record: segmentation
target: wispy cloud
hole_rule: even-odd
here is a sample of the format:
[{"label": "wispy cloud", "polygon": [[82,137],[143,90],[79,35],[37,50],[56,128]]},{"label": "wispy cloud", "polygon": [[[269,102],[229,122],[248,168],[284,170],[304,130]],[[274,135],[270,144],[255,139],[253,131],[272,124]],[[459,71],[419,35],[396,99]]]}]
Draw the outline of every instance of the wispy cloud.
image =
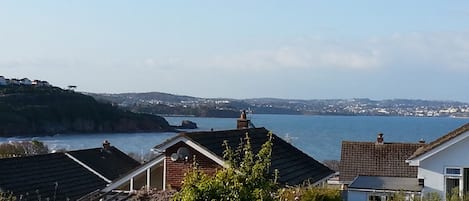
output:
[{"label": "wispy cloud", "polygon": [[212,57],[203,58],[185,63],[188,66],[202,66],[220,69],[233,70],[239,69],[262,70],[287,69],[341,69],[364,70],[384,68],[427,68],[461,70],[469,70],[469,34],[465,33],[432,33],[428,34],[418,33],[410,33],[406,34],[395,34],[390,36],[351,41],[339,41],[325,38],[315,39],[301,43],[290,44],[276,48],[251,50],[234,54],[217,55]]},{"label": "wispy cloud", "polygon": [[151,68],[162,69],[172,69],[182,67],[184,64],[182,59],[177,57],[164,57],[162,58],[158,57],[153,57],[151,58],[147,58],[143,60],[142,64],[147,67]]}]

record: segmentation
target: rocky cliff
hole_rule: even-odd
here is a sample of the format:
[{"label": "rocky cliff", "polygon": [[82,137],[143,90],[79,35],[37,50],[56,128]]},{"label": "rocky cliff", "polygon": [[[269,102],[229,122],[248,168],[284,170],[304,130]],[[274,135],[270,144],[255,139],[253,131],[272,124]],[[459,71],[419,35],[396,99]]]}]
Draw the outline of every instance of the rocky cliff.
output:
[{"label": "rocky cliff", "polygon": [[159,116],[144,114],[139,114],[120,109],[108,103],[98,102],[92,97],[69,90],[65,90],[55,87],[17,86],[0,86],[0,136],[45,135],[51,134],[82,133],[97,133],[104,132],[108,133],[125,132],[157,132],[174,131],[165,119]]}]

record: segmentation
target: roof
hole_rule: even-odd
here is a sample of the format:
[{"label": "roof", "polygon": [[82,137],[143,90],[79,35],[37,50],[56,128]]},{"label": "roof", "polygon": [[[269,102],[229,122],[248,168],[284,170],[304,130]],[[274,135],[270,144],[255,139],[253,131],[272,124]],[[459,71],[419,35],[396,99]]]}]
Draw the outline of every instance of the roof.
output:
[{"label": "roof", "polygon": [[421,192],[423,186],[419,185],[418,178],[395,177],[391,177],[369,176],[358,176],[348,187],[349,190],[356,189],[367,190],[365,189],[376,190],[381,190],[400,191],[404,191]]},{"label": "roof", "polygon": [[378,144],[374,142],[359,142],[343,141],[342,144],[340,166],[339,164],[340,180],[345,182],[352,181],[355,177],[360,175],[377,176],[404,177],[417,177],[417,167],[409,166],[405,161],[410,156],[420,147],[424,145],[420,143],[388,143]]},{"label": "roof", "polygon": [[[74,200],[83,196],[91,192],[104,187],[108,184],[104,179],[85,167],[83,164],[94,169],[97,172],[103,171],[102,175],[111,180],[116,178],[114,175],[123,171],[130,166],[137,165],[136,161],[131,162],[132,159],[116,149],[111,147],[111,152],[103,153],[101,148],[73,151],[66,153],[55,153],[23,157],[10,158],[0,159],[0,191],[11,192],[16,196],[23,196],[23,200],[31,198],[37,199],[39,194],[42,199],[49,198],[54,201],[54,194],[57,200],[65,200],[68,198]],[[81,164],[67,155],[82,159]],[[117,171],[106,172],[113,168],[117,168]],[[123,163],[125,168],[117,167]]]},{"label": "roof", "polygon": [[126,173],[130,170],[140,165],[141,164],[116,148],[111,146],[109,149],[98,148],[67,152],[72,156],[84,163],[91,168],[108,179],[111,180],[118,178]]},{"label": "roof", "polygon": [[419,149],[415,151],[415,153],[408,158],[410,160],[418,157],[432,150],[437,147],[438,147],[446,142],[447,142],[459,136],[464,133],[468,132],[469,130],[469,123],[466,124],[458,128],[439,138],[425,146],[424,146]]},{"label": "roof", "polygon": [[[274,134],[273,135],[273,143],[271,163],[271,170],[277,169],[279,172],[279,182],[283,184],[295,185],[300,184],[308,180],[312,183],[318,182],[334,173],[333,171],[324,165]],[[251,141],[251,145],[254,152],[258,152],[263,144],[268,140],[268,130],[264,128],[252,128],[248,129],[227,130],[219,131],[193,132],[183,133],[155,147],[157,149],[162,147],[180,137],[184,137],[200,145],[211,153],[221,158],[223,158],[224,147],[222,145],[225,140],[227,140],[230,147],[234,148],[238,147],[241,141],[246,135],[248,133]]]}]

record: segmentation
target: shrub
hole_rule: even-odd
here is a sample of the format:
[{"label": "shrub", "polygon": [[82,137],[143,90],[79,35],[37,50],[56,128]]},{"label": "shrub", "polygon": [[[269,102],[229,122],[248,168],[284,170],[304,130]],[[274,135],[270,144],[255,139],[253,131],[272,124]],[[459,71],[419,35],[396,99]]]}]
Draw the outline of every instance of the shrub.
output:
[{"label": "shrub", "polygon": [[12,195],[14,194],[2,192],[0,190],[0,201],[16,201],[16,197],[14,196]]},{"label": "shrub", "polygon": [[306,187],[302,187],[284,188],[279,190],[278,195],[278,200],[287,201],[299,200],[300,201],[342,201],[341,193],[340,190],[336,189],[319,187],[309,186],[304,186]]},{"label": "shrub", "polygon": [[208,175],[197,168],[195,161],[192,168],[185,176],[182,187],[180,192],[176,193],[174,200],[179,201],[217,200],[233,200],[246,201],[261,200],[265,201],[274,200],[274,194],[277,190],[276,177],[278,173],[274,175],[273,180],[269,172],[272,147],[272,135],[270,132],[268,141],[264,143],[258,153],[254,154],[252,150],[248,133],[242,142],[235,151],[229,146],[226,140],[223,145],[225,147],[224,156],[228,167],[220,170],[213,176]]}]

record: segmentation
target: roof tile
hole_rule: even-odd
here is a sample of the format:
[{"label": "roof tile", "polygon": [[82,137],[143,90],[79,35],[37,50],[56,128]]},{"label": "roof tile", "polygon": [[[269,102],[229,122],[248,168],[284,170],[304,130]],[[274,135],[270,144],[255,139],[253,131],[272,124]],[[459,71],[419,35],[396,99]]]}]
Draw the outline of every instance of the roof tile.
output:
[{"label": "roof tile", "polygon": [[340,181],[350,182],[357,176],[361,175],[372,176],[406,177],[417,177],[417,167],[411,167],[404,161],[420,147],[424,145],[419,143],[390,143],[378,144],[374,142],[358,142],[342,141],[341,159],[339,167],[340,177]]}]

